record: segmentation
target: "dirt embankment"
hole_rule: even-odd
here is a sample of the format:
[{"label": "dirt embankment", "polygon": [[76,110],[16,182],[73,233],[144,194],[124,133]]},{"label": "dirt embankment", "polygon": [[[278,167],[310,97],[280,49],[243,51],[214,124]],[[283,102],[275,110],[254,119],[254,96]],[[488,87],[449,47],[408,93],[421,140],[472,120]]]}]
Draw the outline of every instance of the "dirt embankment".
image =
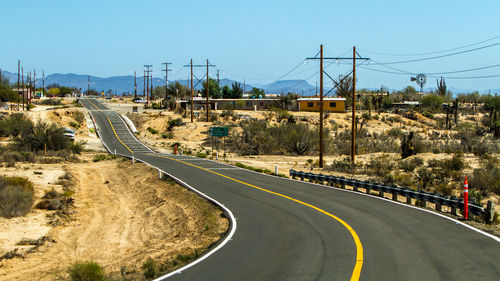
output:
[{"label": "dirt embankment", "polygon": [[[222,217],[222,212],[214,206],[193,193],[178,185],[158,179],[156,171],[142,164],[132,164],[128,161],[117,159],[90,163],[83,163],[66,165],[66,169],[75,177],[74,198],[74,214],[71,220],[65,224],[49,229],[45,228],[34,234],[50,236],[55,242],[44,243],[33,253],[28,254],[23,258],[4,259],[0,263],[0,280],[61,280],[67,278],[67,269],[73,262],[92,260],[104,266],[107,272],[117,275],[121,272],[128,278],[136,279],[143,274],[140,267],[146,258],[150,257],[163,264],[165,269],[173,269],[200,253],[220,238],[228,230],[228,220]],[[7,227],[12,221],[1,218],[0,225],[3,235],[9,235],[17,240],[23,239],[27,233],[18,227]],[[18,219],[19,224],[35,224],[40,227],[44,226],[45,217],[37,209],[34,215]],[[178,260],[179,254],[183,255],[182,260]],[[42,191],[37,191],[38,197]]]}]

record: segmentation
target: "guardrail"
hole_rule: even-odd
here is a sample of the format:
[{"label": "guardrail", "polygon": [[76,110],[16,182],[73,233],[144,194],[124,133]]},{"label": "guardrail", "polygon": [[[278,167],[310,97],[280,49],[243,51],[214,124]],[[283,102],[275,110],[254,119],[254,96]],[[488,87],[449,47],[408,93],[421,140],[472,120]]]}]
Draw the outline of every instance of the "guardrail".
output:
[{"label": "guardrail", "polygon": [[[378,192],[378,196],[383,197],[385,193],[391,194],[394,201],[398,201],[398,195],[406,197],[406,204],[412,204],[412,199],[416,199],[415,203],[422,207],[426,207],[427,202],[435,204],[436,211],[443,212],[442,206],[448,206],[451,210],[451,214],[457,216],[457,210],[463,210],[464,203],[462,198],[450,197],[412,189],[395,185],[391,186],[375,183],[346,178],[320,174],[316,174],[308,172],[297,171],[290,169],[290,175],[293,179],[300,178],[303,182],[305,179],[315,183],[326,184],[330,186],[336,186],[345,189],[345,186],[352,186],[354,191],[360,192],[358,188],[363,188],[367,194],[371,195],[372,190]],[[493,222],[494,212],[494,208],[492,200],[488,202],[486,207],[470,202],[468,208],[469,213],[482,218],[488,223]]]}]

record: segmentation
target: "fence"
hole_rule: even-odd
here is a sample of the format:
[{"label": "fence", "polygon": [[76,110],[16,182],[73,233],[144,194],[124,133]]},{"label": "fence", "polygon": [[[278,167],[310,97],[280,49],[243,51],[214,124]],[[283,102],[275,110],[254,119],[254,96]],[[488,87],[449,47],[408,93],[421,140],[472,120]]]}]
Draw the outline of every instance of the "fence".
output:
[{"label": "fence", "polygon": [[[443,212],[442,206],[448,206],[451,210],[451,214],[457,215],[457,210],[463,210],[464,206],[463,199],[452,196],[451,197],[438,194],[429,193],[424,191],[419,191],[408,188],[396,186],[391,186],[341,177],[291,170],[290,171],[290,176],[294,179],[298,177],[303,181],[306,179],[312,182],[345,188],[345,186],[352,186],[354,191],[359,191],[358,188],[363,188],[367,194],[371,194],[371,190],[378,192],[379,197],[384,197],[385,192],[392,195],[392,200],[397,201],[398,195],[401,196],[406,197],[406,203],[411,204],[413,199],[417,199],[420,206],[425,207],[427,202],[435,204],[435,209],[438,211]],[[493,222],[494,210],[493,201],[488,201],[486,208],[471,201],[468,205],[468,209],[469,213],[482,218],[488,223]]]}]

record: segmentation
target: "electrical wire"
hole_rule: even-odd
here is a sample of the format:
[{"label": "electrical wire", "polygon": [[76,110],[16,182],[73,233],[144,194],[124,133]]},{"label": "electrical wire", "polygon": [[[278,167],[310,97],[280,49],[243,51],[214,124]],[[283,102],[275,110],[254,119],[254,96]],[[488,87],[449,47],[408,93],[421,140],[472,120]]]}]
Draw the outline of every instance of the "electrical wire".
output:
[{"label": "electrical wire", "polygon": [[488,45],[467,50],[462,51],[448,54],[430,57],[418,59],[408,60],[398,61],[388,62],[378,63],[381,64],[388,65],[395,64],[399,64],[415,62],[431,60],[446,57],[462,54],[475,51],[492,47],[499,45],[500,45],[500,42],[496,43],[495,43]]},{"label": "electrical wire", "polygon": [[372,51],[361,49],[359,50],[361,51],[374,54],[389,56],[402,56],[400,57],[407,56],[419,56],[435,54],[448,52],[474,46],[500,38],[500,36],[496,36],[491,38],[478,42],[462,46],[444,50],[434,51],[421,53],[405,54],[394,54],[379,52]]}]

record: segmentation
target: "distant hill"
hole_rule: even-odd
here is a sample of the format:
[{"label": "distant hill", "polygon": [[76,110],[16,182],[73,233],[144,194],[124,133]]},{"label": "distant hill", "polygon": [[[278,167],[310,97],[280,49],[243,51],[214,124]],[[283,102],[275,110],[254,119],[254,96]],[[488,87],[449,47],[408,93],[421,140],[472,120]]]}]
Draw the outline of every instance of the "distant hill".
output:
[{"label": "distant hill", "polygon": [[[245,86],[246,91],[250,91],[255,87],[262,88],[266,93],[275,94],[288,93],[290,92],[305,96],[311,96],[316,94],[316,87],[303,80],[282,80],[267,84],[257,84],[253,85],[247,84]],[[133,93],[134,89],[134,75],[123,76],[103,77],[90,76],[90,88],[100,91],[107,91],[110,89],[116,94]],[[62,86],[81,88],[84,92],[87,88],[88,75],[83,75],[70,73],[68,74],[53,74],[45,76],[45,86],[56,83]],[[13,83],[17,81],[17,73],[13,73],[6,71],[2,71],[2,76],[6,77]],[[220,80],[220,86],[230,86],[235,82],[240,83],[243,89],[243,82],[227,79],[225,78]],[[137,88],[138,93],[142,93],[144,83],[142,77],[137,76]],[[471,90],[448,87],[453,94],[473,92]],[[165,85],[165,80],[161,78],[153,78],[153,86]],[[478,91],[481,93],[500,93],[500,89]],[[36,81],[37,85],[41,85],[42,81],[40,72],[38,73]],[[202,84],[195,81],[195,89],[202,90]],[[188,86],[188,80],[174,80],[184,85]],[[426,88],[425,91],[436,90],[433,88]]]},{"label": "distant hill", "polygon": [[266,93],[274,93],[279,94],[283,93],[285,94],[289,92],[296,93],[305,96],[315,95],[315,90],[316,90],[315,86],[310,85],[307,81],[303,80],[282,80],[271,83],[263,88]]}]

